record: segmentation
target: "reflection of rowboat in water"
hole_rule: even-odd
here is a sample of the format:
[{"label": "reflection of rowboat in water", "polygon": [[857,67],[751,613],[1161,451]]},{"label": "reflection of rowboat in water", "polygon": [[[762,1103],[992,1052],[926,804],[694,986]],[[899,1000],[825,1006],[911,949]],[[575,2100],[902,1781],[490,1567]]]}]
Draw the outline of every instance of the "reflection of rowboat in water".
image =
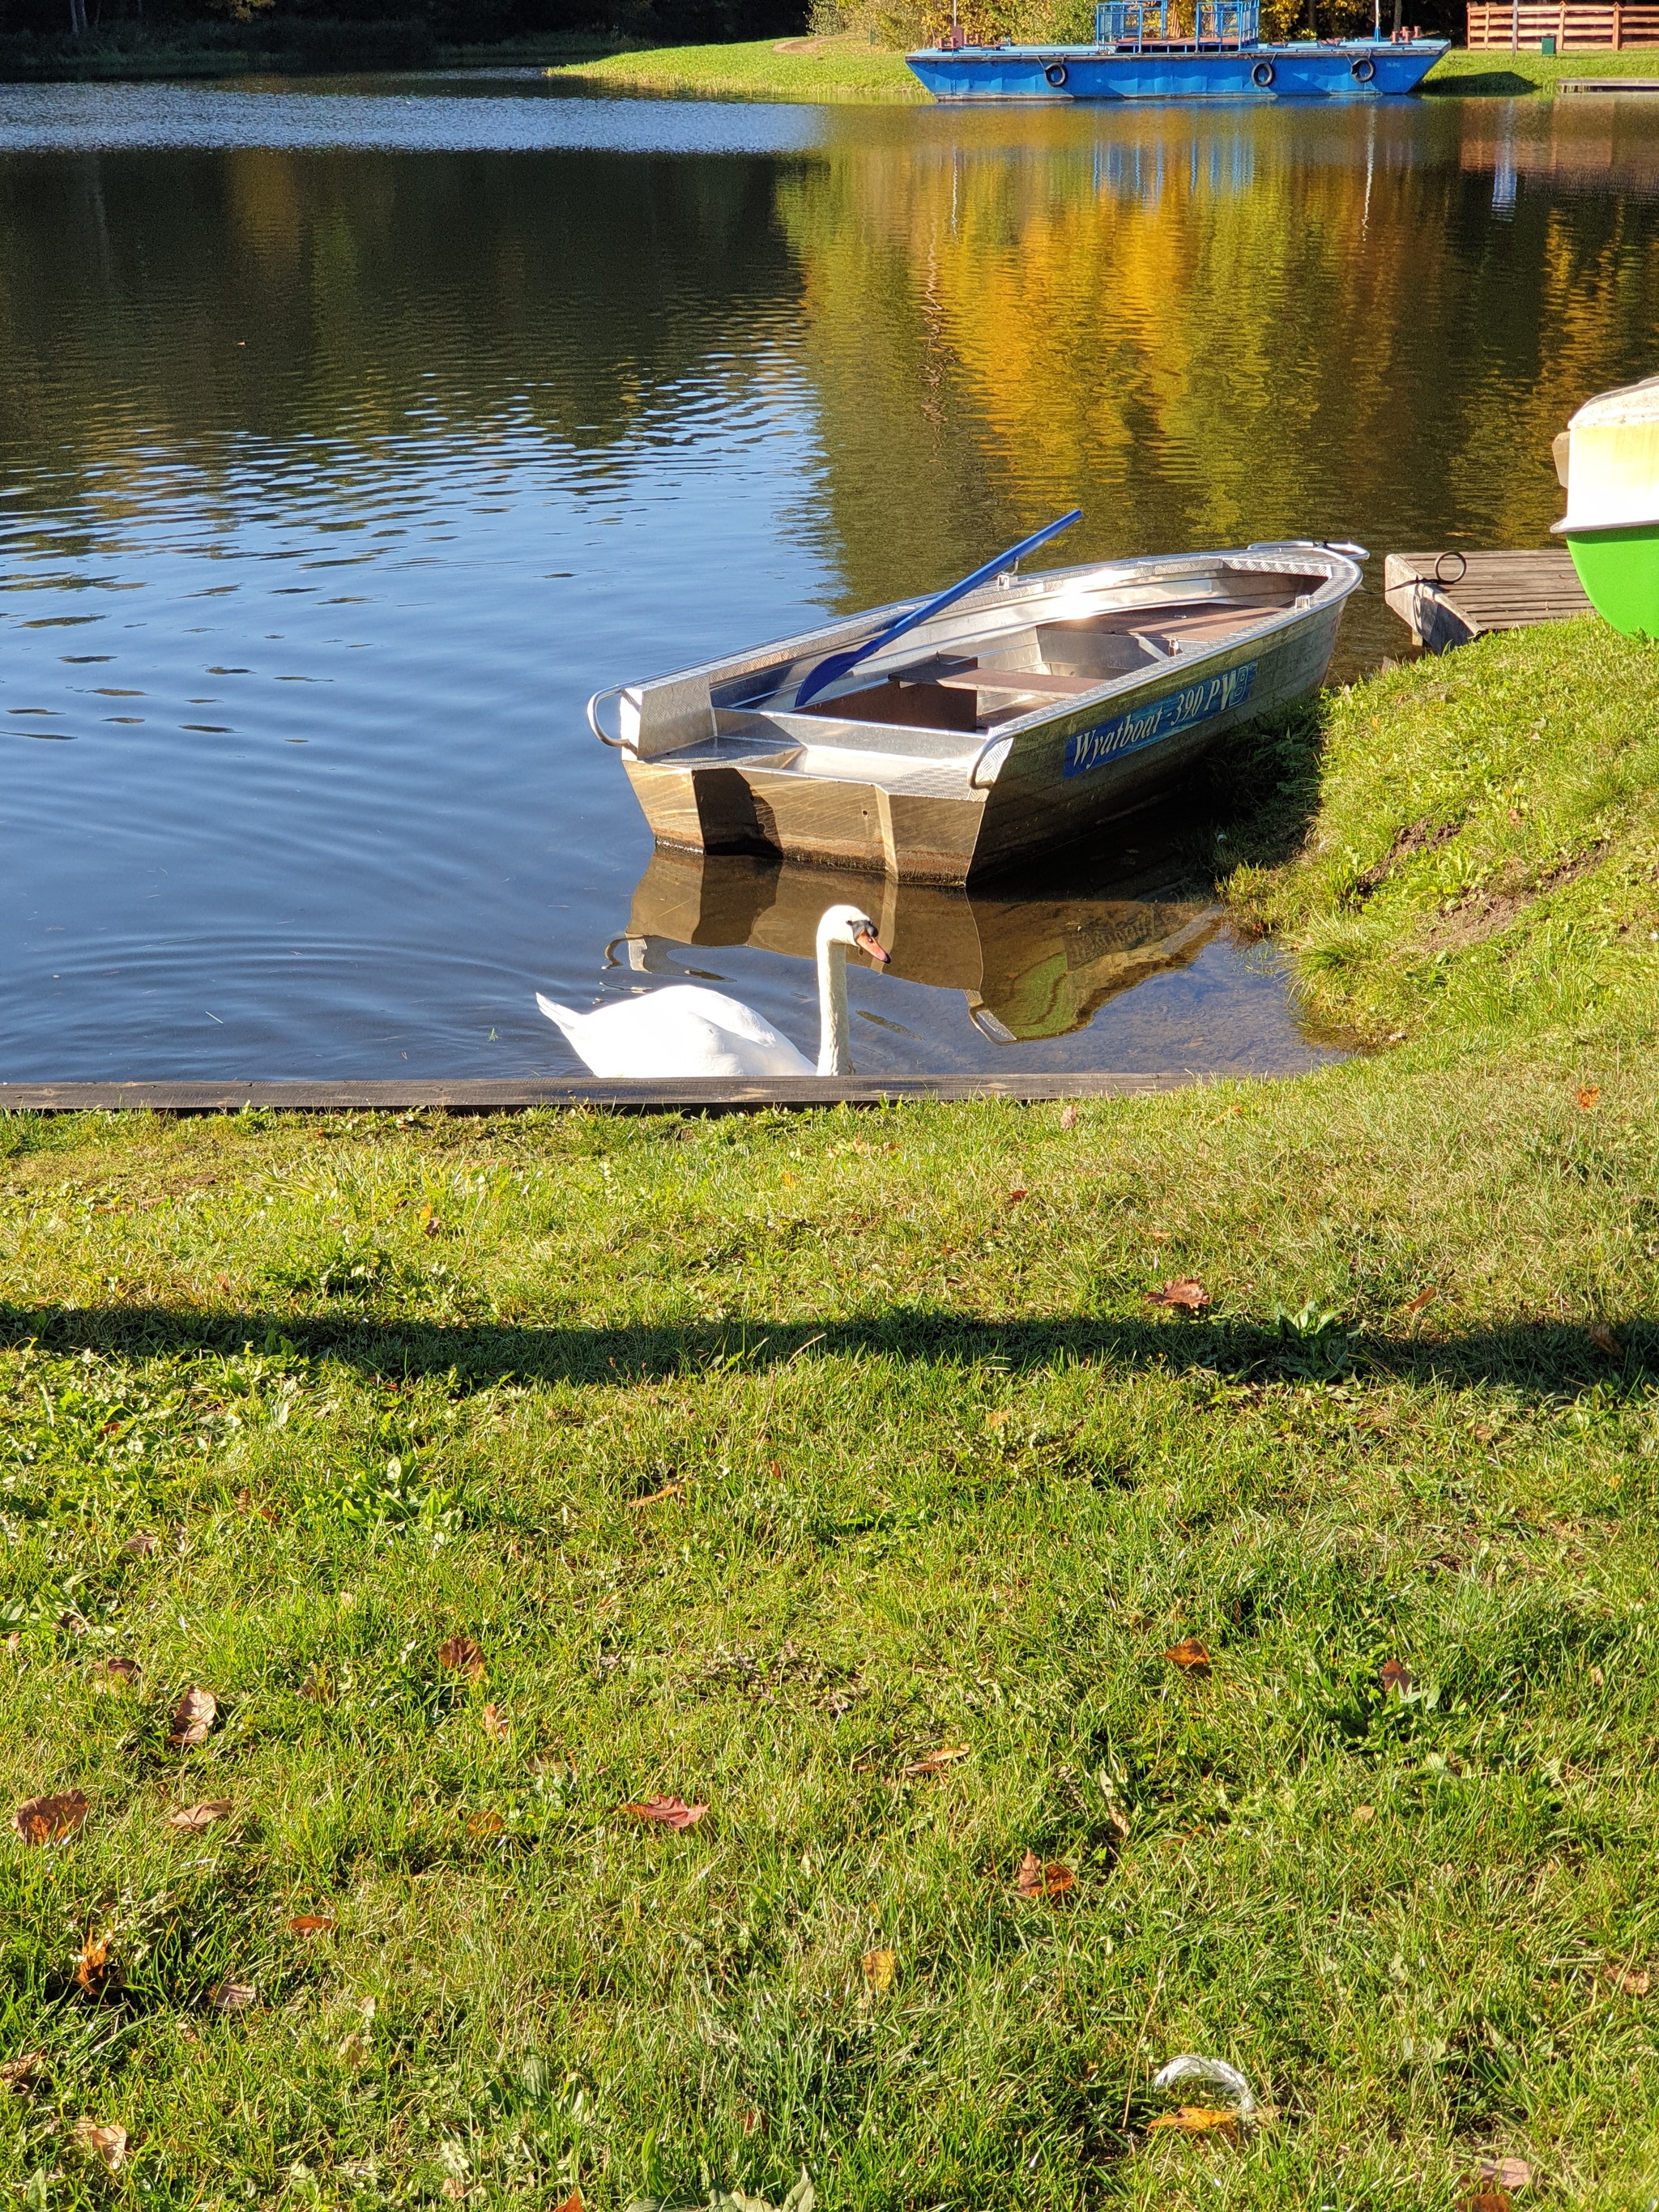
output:
[{"label": "reflection of rowboat in water", "polygon": [[[659,844],[711,852],[769,852],[919,881],[956,883],[1088,835],[1194,761],[1225,730],[1313,690],[1325,677],[1346,597],[1359,584],[1361,549],[1288,541],[1222,552],[1103,562],[1018,579],[1018,557],[1076,519],[1074,514],[1035,535],[936,599],[882,608],[674,676],[598,694],[588,709],[596,732],[623,750],[628,775]],[[618,733],[605,732],[598,711],[612,695],[620,698]]]},{"label": "reflection of rowboat in water", "polygon": [[[1223,926],[1221,910],[1202,886],[1182,879],[1179,865],[1164,857],[1101,887],[1048,889],[1041,895],[899,883],[890,878],[855,878],[848,886],[874,921],[894,976],[965,993],[975,1024],[988,1037],[1007,1042],[1057,1036],[1085,1026],[1104,1001],[1159,971],[1187,964]],[[810,866],[736,856],[720,858],[658,848],[635,893],[627,937],[613,951],[640,972],[682,973],[676,949],[737,945],[810,960],[823,897],[824,877]]]}]

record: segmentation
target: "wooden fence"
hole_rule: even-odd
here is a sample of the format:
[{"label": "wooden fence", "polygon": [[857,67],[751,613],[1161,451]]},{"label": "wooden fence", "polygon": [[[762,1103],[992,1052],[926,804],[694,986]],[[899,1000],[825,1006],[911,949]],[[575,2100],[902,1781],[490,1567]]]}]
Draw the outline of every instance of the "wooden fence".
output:
[{"label": "wooden fence", "polygon": [[1468,0],[1467,43],[1472,50],[1525,50],[1536,52],[1544,37],[1554,37],[1557,52],[1610,51],[1659,46],[1659,5],[1649,0],[1492,0],[1492,5]]}]

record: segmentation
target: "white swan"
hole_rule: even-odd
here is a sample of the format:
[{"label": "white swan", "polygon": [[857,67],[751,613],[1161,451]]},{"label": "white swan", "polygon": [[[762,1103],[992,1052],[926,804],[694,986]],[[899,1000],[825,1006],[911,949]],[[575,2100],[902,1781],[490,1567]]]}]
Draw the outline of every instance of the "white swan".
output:
[{"label": "white swan", "polygon": [[538,1005],[594,1075],[612,1079],[701,1076],[738,1078],[852,1075],[846,970],[847,950],[854,945],[884,963],[890,957],[878,943],[872,921],[858,907],[840,904],[825,910],[816,933],[821,1036],[817,1067],[749,1006],[721,993],[694,986],[674,986],[582,1013],[537,994]]}]

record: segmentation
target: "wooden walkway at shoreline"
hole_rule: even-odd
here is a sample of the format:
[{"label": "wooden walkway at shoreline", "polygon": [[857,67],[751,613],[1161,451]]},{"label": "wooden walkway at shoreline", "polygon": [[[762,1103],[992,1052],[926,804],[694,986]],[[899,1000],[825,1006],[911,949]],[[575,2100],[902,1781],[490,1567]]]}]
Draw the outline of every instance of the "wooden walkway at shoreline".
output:
[{"label": "wooden walkway at shoreline", "polygon": [[1190,1070],[1143,1073],[969,1074],[842,1081],[805,1078],[744,1083],[710,1078],[625,1082],[598,1079],[523,1079],[518,1081],[295,1081],[238,1084],[191,1082],[0,1084],[0,1114],[64,1114],[121,1111],[196,1115],[275,1111],[322,1115],[366,1114],[409,1116],[426,1113],[476,1116],[578,1107],[617,1113],[720,1113],[836,1106],[877,1107],[913,1100],[953,1101],[997,1099],[1015,1103],[1124,1097],[1168,1092],[1209,1079]]},{"label": "wooden walkway at shoreline", "polygon": [[1439,653],[1492,630],[1504,630],[1588,614],[1593,611],[1566,548],[1516,550],[1390,553],[1385,562],[1385,599],[1425,650]]}]

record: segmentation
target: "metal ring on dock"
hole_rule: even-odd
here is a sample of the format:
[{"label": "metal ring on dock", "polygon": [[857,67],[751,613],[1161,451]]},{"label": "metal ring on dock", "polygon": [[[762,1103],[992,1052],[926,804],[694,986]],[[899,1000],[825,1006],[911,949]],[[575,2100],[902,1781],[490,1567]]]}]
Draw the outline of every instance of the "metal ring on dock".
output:
[{"label": "metal ring on dock", "polygon": [[1257,62],[1253,67],[1251,72],[1251,82],[1259,88],[1265,88],[1272,86],[1275,80],[1275,71],[1272,62],[1264,59]]},{"label": "metal ring on dock", "polygon": [[603,744],[614,749],[636,750],[623,736],[610,736],[601,726],[598,719],[597,711],[601,702],[609,698],[620,696],[626,685],[617,684],[596,692],[588,701],[586,712],[590,728]]},{"label": "metal ring on dock", "polygon": [[1363,54],[1354,58],[1351,63],[1351,75],[1354,81],[1362,83],[1370,83],[1376,76],[1376,66],[1374,59],[1370,56]]},{"label": "metal ring on dock", "polygon": [[[1467,558],[1462,551],[1454,549],[1437,555],[1434,580],[1437,585],[1450,586],[1461,581],[1467,571]],[[1456,574],[1449,576],[1443,573],[1444,562],[1452,559],[1457,560],[1459,565]]]},{"label": "metal ring on dock", "polygon": [[1058,62],[1048,65],[1044,71],[1045,81],[1052,87],[1058,88],[1067,83],[1068,73],[1065,64]]}]

